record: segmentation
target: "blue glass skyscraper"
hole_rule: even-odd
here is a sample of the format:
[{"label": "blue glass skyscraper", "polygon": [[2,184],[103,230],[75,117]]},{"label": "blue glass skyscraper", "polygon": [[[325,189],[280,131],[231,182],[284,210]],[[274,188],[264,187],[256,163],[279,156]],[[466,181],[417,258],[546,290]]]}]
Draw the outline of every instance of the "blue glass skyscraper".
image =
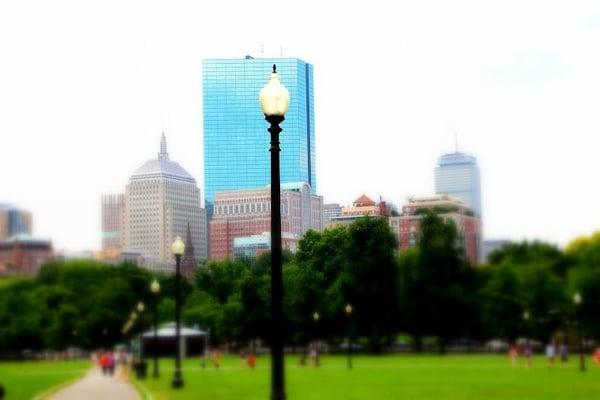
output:
[{"label": "blue glass skyscraper", "polygon": [[438,164],[435,170],[435,190],[436,194],[444,194],[456,197],[461,200],[472,209],[476,216],[481,217],[481,200],[480,177],[479,168],[475,157],[467,154],[462,153],[456,152],[443,155],[438,159]]},{"label": "blue glass skyscraper", "polygon": [[267,82],[274,63],[282,81],[289,91],[291,99],[289,109],[282,124],[283,131],[280,137],[281,145],[281,182],[307,182],[316,194],[316,181],[313,76],[313,65],[296,58],[265,58],[255,59],[248,56],[244,59],[212,59],[203,61],[203,108],[205,193],[206,205],[209,210],[216,192],[221,190],[263,187],[270,183],[270,162],[268,125],[258,103],[258,92]]}]

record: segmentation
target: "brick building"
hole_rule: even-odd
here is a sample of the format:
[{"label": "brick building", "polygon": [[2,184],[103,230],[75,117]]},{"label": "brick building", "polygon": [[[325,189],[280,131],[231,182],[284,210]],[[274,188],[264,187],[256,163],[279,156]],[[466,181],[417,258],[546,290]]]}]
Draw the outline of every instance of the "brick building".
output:
[{"label": "brick building", "polygon": [[12,237],[6,240],[0,241],[0,275],[7,275],[29,277],[34,277],[37,273],[42,265],[53,257],[53,252],[51,242],[47,240],[35,238],[27,234],[20,234]]},{"label": "brick building", "polygon": [[452,219],[456,225],[461,242],[460,244],[464,251],[465,256],[473,265],[477,263],[480,258],[481,246],[481,219],[475,216],[473,211],[460,200],[446,195],[437,195],[426,197],[412,197],[408,199],[408,203],[404,205],[400,216],[392,217],[388,219],[390,227],[397,237],[400,249],[404,250],[416,245],[418,242],[421,219],[425,210],[433,211],[446,221]]},{"label": "brick building", "polygon": [[[270,186],[253,189],[231,190],[216,192],[214,200],[213,216],[210,222],[210,259],[217,260],[234,257],[234,239],[259,235],[270,231],[271,218],[270,207],[271,203]],[[285,183],[281,185],[281,202],[282,236],[299,238],[310,229],[321,230],[323,226],[323,200],[321,196],[311,194],[310,186],[306,183]]]}]

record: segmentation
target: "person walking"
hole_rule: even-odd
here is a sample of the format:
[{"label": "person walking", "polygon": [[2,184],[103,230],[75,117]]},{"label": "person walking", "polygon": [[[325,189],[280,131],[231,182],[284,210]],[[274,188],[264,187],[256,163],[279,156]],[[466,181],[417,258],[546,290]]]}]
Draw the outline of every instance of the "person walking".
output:
[{"label": "person walking", "polygon": [[554,342],[550,342],[546,347],[546,355],[548,363],[549,368],[552,368],[554,365],[554,361],[556,354],[556,352]]}]

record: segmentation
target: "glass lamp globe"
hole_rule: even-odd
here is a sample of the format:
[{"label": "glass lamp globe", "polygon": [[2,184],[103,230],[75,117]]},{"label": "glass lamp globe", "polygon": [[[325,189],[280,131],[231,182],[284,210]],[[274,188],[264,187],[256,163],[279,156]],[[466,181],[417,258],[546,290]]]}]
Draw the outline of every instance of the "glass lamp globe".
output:
[{"label": "glass lamp globe", "polygon": [[269,81],[261,90],[259,96],[259,102],[262,110],[265,116],[284,116],[288,109],[290,98],[288,90],[280,81],[279,75],[276,71],[276,65],[273,65],[273,71],[269,77]]},{"label": "glass lamp globe", "polygon": [[314,312],[313,317],[314,320],[317,321],[319,320],[320,316],[318,312]]},{"label": "glass lamp globe", "polygon": [[352,305],[348,303],[345,307],[345,311],[347,315],[350,315],[351,314],[353,310]]},{"label": "glass lamp globe", "polygon": [[176,256],[182,256],[185,250],[185,245],[181,238],[182,237],[177,236],[171,247],[172,254]]},{"label": "glass lamp globe", "polygon": [[530,315],[528,311],[524,311],[523,314],[523,319],[527,321],[528,319],[529,321]]},{"label": "glass lamp globe", "polygon": [[141,313],[144,311],[145,307],[145,306],[143,302],[139,302],[137,305],[137,311]]},{"label": "glass lamp globe", "polygon": [[154,294],[158,294],[160,291],[160,284],[155,278],[151,284],[150,288],[152,293]]},{"label": "glass lamp globe", "polygon": [[580,292],[576,292],[573,297],[573,300],[576,305],[580,305],[582,302],[582,296]]}]

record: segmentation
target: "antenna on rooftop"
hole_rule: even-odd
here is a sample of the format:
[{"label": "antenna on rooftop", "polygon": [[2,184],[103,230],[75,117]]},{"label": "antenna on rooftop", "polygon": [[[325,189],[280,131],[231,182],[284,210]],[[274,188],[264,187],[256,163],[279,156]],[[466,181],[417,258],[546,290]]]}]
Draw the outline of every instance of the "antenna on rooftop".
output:
[{"label": "antenna on rooftop", "polygon": [[264,43],[261,42],[260,45],[260,51],[262,57],[264,54]]},{"label": "antenna on rooftop", "polygon": [[284,46],[280,45],[280,56],[283,57],[283,47]]},{"label": "antenna on rooftop", "polygon": [[458,134],[459,133],[455,132],[455,153],[458,153]]}]

